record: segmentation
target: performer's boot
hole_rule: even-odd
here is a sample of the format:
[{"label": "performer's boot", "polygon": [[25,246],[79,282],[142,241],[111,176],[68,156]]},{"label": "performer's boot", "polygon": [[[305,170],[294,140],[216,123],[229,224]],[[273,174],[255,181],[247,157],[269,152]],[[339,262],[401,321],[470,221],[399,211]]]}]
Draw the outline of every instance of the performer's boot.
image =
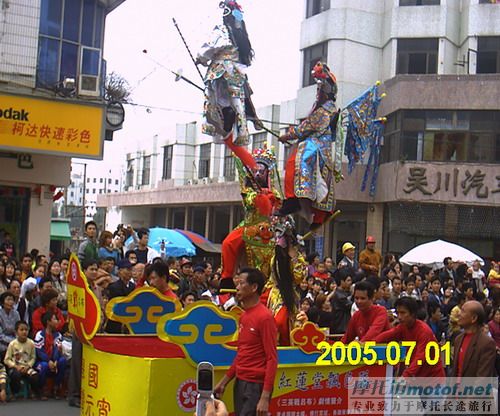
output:
[{"label": "performer's boot", "polygon": [[222,109],[223,117],[223,127],[225,131],[229,134],[232,130],[235,122],[236,120],[236,114],[233,108],[231,107],[225,107]]},{"label": "performer's boot", "polygon": [[276,212],[276,215],[280,216],[284,216],[289,215],[295,213],[299,211],[301,207],[298,198],[289,198],[284,201],[281,208]]},{"label": "performer's boot", "polygon": [[263,129],[263,123],[259,120],[252,102],[249,98],[245,98],[245,113],[248,119],[252,121],[255,131],[259,131]]},{"label": "performer's boot", "polygon": [[235,291],[235,287],[234,282],[232,278],[224,278],[220,280],[219,288],[219,292],[222,293],[233,292]]},{"label": "performer's boot", "polygon": [[309,228],[311,232],[314,232],[318,230],[322,226],[329,215],[329,213],[323,211],[315,210],[314,209],[313,221],[310,225],[310,227]]}]

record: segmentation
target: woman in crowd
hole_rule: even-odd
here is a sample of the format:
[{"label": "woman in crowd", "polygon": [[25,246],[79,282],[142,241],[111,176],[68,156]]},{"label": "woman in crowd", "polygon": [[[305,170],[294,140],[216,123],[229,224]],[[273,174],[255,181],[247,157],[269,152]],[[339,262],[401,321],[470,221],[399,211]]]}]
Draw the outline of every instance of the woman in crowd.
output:
[{"label": "woman in crowd", "polygon": [[0,295],[0,361],[3,361],[3,358],[10,342],[16,338],[15,324],[21,319],[18,313],[14,308],[15,302],[14,296],[9,290]]},{"label": "woman in crowd", "polygon": [[309,254],[306,259],[308,263],[308,276],[313,276],[316,271],[317,267],[318,266],[320,262],[320,258],[318,253],[314,252],[314,253]]},{"label": "woman in crowd", "polygon": [[384,256],[384,260],[382,266],[382,273],[381,271],[382,276],[386,276],[389,270],[393,268],[396,261],[395,255],[391,253],[388,253]]},{"label": "woman in crowd", "polygon": [[5,272],[5,265],[1,260],[0,263],[0,294],[8,290],[10,286],[10,282],[7,278]]},{"label": "woman in crowd", "polygon": [[324,262],[327,272],[329,272],[333,273],[335,270],[335,264],[332,258],[333,257],[325,257]]},{"label": "woman in crowd", "polygon": [[14,295],[15,304],[14,305],[14,309],[19,313],[20,319],[26,322],[29,322],[29,312],[28,307],[29,303],[26,299],[21,297],[21,285],[18,280],[14,280],[11,284],[10,288],[10,292]]},{"label": "woman in crowd", "polygon": [[61,310],[66,311],[67,309],[67,289],[66,282],[65,278],[61,275],[61,263],[58,259],[54,259],[49,263],[48,270],[48,277],[51,279],[53,288],[58,292],[58,306]]},{"label": "woman in crowd", "polygon": [[45,328],[42,322],[42,317],[45,313],[50,311],[56,315],[59,322],[57,327],[57,331],[60,332],[64,326],[65,320],[61,310],[57,307],[58,299],[58,292],[54,289],[49,288],[44,290],[41,294],[41,306],[33,312],[32,321],[32,331],[33,335]]},{"label": "woman in crowd", "polygon": [[42,278],[46,276],[46,266],[42,264],[37,264],[39,265],[36,265],[33,271],[33,276],[36,280],[38,284]]},{"label": "woman in crowd", "polygon": [[16,261],[12,259],[9,259],[5,264],[5,273],[6,279],[10,281],[11,282],[14,280],[19,280],[16,276],[16,271],[19,271],[18,268]]},{"label": "woman in crowd", "polygon": [[99,247],[98,254],[99,258],[104,258],[112,257],[115,261],[116,265],[120,259],[119,251],[114,248],[113,243],[113,234],[108,231],[103,231],[100,236],[99,241]]},{"label": "woman in crowd", "polygon": [[180,300],[184,310],[188,305],[189,305],[193,303],[197,300],[196,298],[196,294],[193,292],[188,292],[190,291],[183,293]]}]

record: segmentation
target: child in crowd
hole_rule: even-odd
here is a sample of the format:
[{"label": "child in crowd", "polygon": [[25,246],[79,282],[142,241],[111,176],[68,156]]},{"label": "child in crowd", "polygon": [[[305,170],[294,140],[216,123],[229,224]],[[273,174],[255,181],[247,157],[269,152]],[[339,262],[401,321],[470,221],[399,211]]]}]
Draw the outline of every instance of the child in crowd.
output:
[{"label": "child in crowd", "polygon": [[71,333],[69,329],[69,324],[65,323],[63,328],[62,330],[62,334],[63,336],[61,344],[62,350],[62,354],[66,359],[67,363],[69,363],[72,357],[72,337]]},{"label": "child in crowd", "polygon": [[22,380],[30,384],[33,393],[38,393],[39,389],[39,380],[37,371],[33,368],[36,356],[34,341],[28,338],[28,334],[29,330],[28,325],[25,321],[18,321],[15,326],[16,335],[16,339],[9,344],[4,361],[7,368],[10,380],[10,386],[14,397],[19,393]]},{"label": "child in crowd", "polygon": [[417,300],[421,300],[420,295],[416,292],[416,288],[415,281],[414,277],[408,277],[406,280],[406,289],[405,291],[401,293],[401,297],[411,297]]},{"label": "child in crowd", "polygon": [[325,280],[329,278],[325,263],[324,262],[320,262],[317,266],[315,271],[312,276],[316,279],[320,279]]},{"label": "child in crowd", "polygon": [[49,309],[42,317],[43,330],[37,332],[35,338],[35,342],[37,361],[36,367],[39,373],[40,381],[40,385],[42,389],[42,395],[41,400],[47,400],[49,392],[46,382],[48,377],[55,377],[54,388],[54,398],[58,399],[63,396],[62,387],[66,366],[66,360],[62,354],[62,336],[57,330],[59,323],[56,313]]}]

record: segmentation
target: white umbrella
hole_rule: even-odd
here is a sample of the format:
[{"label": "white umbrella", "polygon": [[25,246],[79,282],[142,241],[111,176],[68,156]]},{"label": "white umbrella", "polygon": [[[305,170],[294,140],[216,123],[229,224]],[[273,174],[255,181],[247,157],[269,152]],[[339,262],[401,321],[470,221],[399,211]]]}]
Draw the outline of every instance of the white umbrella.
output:
[{"label": "white umbrella", "polygon": [[438,239],[429,243],[425,243],[415,247],[409,251],[400,258],[400,263],[411,266],[415,265],[420,266],[425,266],[437,269],[444,267],[443,261],[445,257],[451,257],[453,261],[462,262],[466,263],[470,267],[474,261],[478,260],[483,267],[484,262],[481,257],[469,250],[459,245]]}]

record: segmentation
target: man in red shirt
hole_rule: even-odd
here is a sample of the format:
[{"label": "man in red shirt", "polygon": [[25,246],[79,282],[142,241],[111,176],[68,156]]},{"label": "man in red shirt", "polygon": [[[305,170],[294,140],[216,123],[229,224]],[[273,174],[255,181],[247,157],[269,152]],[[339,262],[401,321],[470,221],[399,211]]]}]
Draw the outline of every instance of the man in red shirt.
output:
[{"label": "man in red shirt", "polygon": [[169,269],[167,265],[162,261],[158,261],[146,267],[145,272],[146,279],[149,280],[151,286],[156,288],[158,290],[165,296],[173,299],[177,299],[176,295],[171,289],[169,285]]},{"label": "man in red shirt", "polygon": [[277,368],[277,328],[272,314],[260,301],[260,296],[264,287],[266,279],[261,271],[251,268],[243,268],[235,280],[236,296],[245,311],[240,318],[237,354],[232,365],[224,377],[216,386],[215,393],[220,397],[223,393],[229,381],[236,377],[234,392],[235,416],[248,416],[252,415],[267,416]]},{"label": "man in red shirt", "polygon": [[409,297],[402,297],[396,301],[395,305],[399,321],[399,324],[393,328],[383,332],[374,338],[376,343],[386,343],[390,341],[416,341],[415,350],[412,353],[409,366],[402,372],[402,377],[406,378],[413,377],[428,377],[445,378],[445,373],[441,360],[435,365],[427,364],[425,353],[426,347],[429,342],[437,342],[432,330],[425,322],[416,319],[416,315],[418,310],[418,305],[416,299]]},{"label": "man in red shirt", "polygon": [[388,320],[386,309],[382,306],[373,304],[374,288],[372,284],[366,281],[361,281],[355,285],[354,294],[354,300],[358,309],[351,318],[348,324],[347,329],[342,339],[342,343],[348,343],[352,341],[357,337],[360,342],[373,341],[377,335],[390,328],[390,324]]}]

